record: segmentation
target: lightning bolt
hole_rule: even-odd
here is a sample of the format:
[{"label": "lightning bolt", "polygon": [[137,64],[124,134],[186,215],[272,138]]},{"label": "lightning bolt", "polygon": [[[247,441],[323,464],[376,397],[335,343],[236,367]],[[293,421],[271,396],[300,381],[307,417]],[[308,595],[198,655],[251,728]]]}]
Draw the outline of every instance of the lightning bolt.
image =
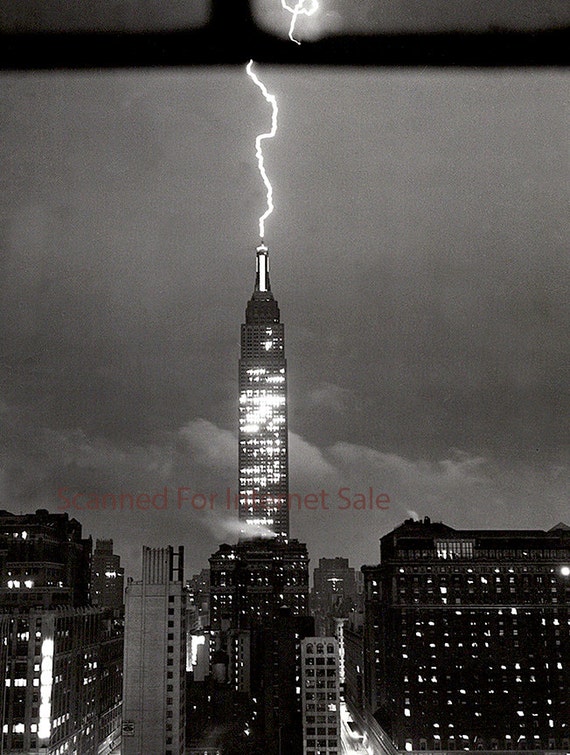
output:
[{"label": "lightning bolt", "polygon": [[[273,138],[277,132],[278,107],[276,97],[271,94],[253,71],[253,60],[250,60],[246,67],[246,73],[261,91],[264,97],[272,108],[271,131],[256,136],[256,156],[258,163],[258,169],[266,189],[266,195],[267,209],[259,219],[259,233],[263,243],[265,228],[265,221],[273,211],[274,207],[273,200],[273,190],[265,169],[262,145],[263,140]],[[301,42],[293,36],[297,19],[301,15],[312,16],[319,7],[318,0],[298,0],[295,6],[289,6],[286,0],[281,0],[282,7],[292,15],[289,31],[289,39],[300,46]]]},{"label": "lightning bolt", "polygon": [[308,5],[305,4],[307,0],[298,0],[297,4],[292,7],[287,4],[286,0],[281,0],[282,7],[293,15],[292,16],[289,32],[289,39],[298,45],[302,44],[299,40],[295,39],[293,35],[298,16],[301,15],[311,16],[315,13],[319,6],[317,0],[310,0]]},{"label": "lightning bolt", "polygon": [[272,212],[274,208],[273,199],[273,190],[265,169],[262,145],[263,140],[273,138],[277,132],[277,123],[278,109],[276,97],[269,93],[267,89],[252,70],[253,60],[250,60],[246,67],[246,73],[259,88],[267,102],[272,106],[272,114],[271,129],[269,132],[260,134],[256,137],[255,144],[259,171],[266,189],[267,208],[263,215],[259,218],[259,232],[261,240],[264,241],[265,221]]}]

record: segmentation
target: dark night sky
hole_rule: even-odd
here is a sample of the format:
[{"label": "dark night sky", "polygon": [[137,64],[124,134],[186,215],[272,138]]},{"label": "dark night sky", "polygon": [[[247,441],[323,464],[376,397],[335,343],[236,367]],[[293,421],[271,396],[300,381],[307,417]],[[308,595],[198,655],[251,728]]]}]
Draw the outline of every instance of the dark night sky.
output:
[{"label": "dark night sky", "polygon": [[[265,147],[267,168],[274,183],[276,210],[266,223],[273,285],[286,326],[291,440],[291,492],[328,491],[330,510],[292,514],[292,535],[307,542],[314,566],[320,556],[346,555],[354,566],[378,561],[378,538],[415,511],[458,527],[550,527],[568,517],[568,212],[569,74],[558,70],[294,70],[258,66],[257,71],[280,102],[279,136]],[[113,538],[130,574],[137,576],[142,544],[186,544],[189,573],[203,567],[219,543],[234,538],[235,520],[220,504],[210,513],[175,508],[178,485],[224,498],[226,486],[236,487],[237,366],[240,322],[253,287],[257,221],[265,201],[252,150],[256,132],[269,126],[269,108],[242,69],[3,73],[0,78],[1,292],[4,447],[0,506],[12,511],[58,510],[58,488],[99,493],[155,493],[167,486],[172,500],[168,511],[75,511],[87,534]],[[339,511],[338,488],[369,489],[390,495],[389,511]]]}]

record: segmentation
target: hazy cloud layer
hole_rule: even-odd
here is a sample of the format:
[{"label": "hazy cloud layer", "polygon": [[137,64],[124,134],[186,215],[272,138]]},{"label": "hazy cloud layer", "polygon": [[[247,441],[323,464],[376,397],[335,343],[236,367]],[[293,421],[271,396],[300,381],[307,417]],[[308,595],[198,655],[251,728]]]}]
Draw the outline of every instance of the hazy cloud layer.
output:
[{"label": "hazy cloud layer", "polygon": [[[3,469],[4,499],[12,502],[11,511],[44,507],[51,511],[67,511],[81,521],[86,535],[114,537],[131,573],[137,574],[140,547],[151,542],[184,544],[188,549],[190,564],[197,570],[221,542],[235,542],[240,530],[237,518],[235,462],[237,439],[233,433],[201,418],[190,422],[164,440],[163,446],[141,446],[114,444],[101,438],[90,438],[82,432],[62,433],[44,431],[35,437],[32,426],[25,431],[20,417],[6,436],[11,458]],[[378,560],[377,539],[408,516],[430,516],[457,527],[485,527],[491,518],[496,526],[550,527],[567,514],[566,490],[570,480],[568,467],[507,470],[492,461],[454,450],[451,457],[437,461],[411,460],[370,447],[341,442],[321,449],[292,432],[290,440],[292,535],[307,542],[313,557],[345,553],[358,565]]]}]

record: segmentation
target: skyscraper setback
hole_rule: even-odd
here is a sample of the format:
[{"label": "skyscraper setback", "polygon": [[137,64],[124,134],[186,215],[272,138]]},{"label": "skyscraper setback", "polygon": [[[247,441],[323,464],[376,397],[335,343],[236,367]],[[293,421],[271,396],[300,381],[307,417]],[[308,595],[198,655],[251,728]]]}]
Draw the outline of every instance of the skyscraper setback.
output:
[{"label": "skyscraper setback", "polygon": [[254,292],[247,305],[245,320],[241,327],[241,357],[239,363],[239,519],[242,524],[241,533],[243,539],[257,535],[277,535],[287,539],[289,535],[288,494],[288,466],[286,362],[284,354],[284,326],[280,321],[280,312],[270,287],[268,249],[262,242],[257,249],[257,266]]}]

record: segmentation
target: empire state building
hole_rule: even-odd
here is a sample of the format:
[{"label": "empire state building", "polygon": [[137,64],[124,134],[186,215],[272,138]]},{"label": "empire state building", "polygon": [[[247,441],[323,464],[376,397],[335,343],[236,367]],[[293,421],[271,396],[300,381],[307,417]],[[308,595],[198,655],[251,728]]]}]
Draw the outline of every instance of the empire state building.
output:
[{"label": "empire state building", "polygon": [[242,540],[264,536],[279,536],[287,540],[289,535],[288,488],[288,446],[286,362],[284,352],[284,326],[280,321],[279,308],[271,290],[269,275],[268,249],[262,242],[257,249],[255,289],[246,307],[245,320],[241,327],[241,357],[239,361],[239,516]]},{"label": "empire state building", "polygon": [[279,308],[271,290],[269,278],[268,249],[262,242],[257,249],[257,266],[255,288],[246,308],[245,321],[241,327],[241,357],[239,361],[239,512],[240,536],[237,545],[222,544],[210,559],[210,607],[211,627],[219,647],[225,648],[232,660],[231,677],[240,689],[239,677],[245,667],[235,643],[238,633],[278,620],[284,608],[295,617],[308,616],[308,572],[309,560],[306,545],[289,537],[286,361],[284,354],[284,327],[280,320]]}]

